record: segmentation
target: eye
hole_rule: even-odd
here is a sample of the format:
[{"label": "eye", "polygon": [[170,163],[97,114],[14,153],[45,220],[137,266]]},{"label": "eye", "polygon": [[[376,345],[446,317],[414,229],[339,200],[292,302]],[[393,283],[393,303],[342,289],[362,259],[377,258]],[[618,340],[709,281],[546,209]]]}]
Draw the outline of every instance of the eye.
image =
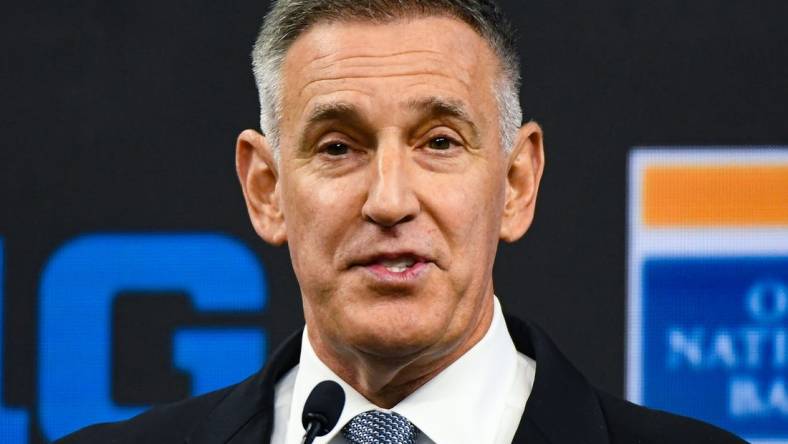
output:
[{"label": "eye", "polygon": [[323,146],[321,150],[324,153],[330,156],[340,156],[348,154],[349,149],[348,145],[344,143],[340,142],[333,142]]},{"label": "eye", "polygon": [[444,151],[451,149],[453,145],[457,145],[457,143],[452,139],[448,137],[444,136],[439,136],[433,138],[429,140],[428,145],[431,149]]}]

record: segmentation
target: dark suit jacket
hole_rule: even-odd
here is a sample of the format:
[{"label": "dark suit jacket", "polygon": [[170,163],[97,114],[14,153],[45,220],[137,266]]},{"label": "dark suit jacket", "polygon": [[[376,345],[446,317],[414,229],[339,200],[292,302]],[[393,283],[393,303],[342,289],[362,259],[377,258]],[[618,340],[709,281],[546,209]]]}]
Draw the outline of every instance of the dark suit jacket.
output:
[{"label": "dark suit jacket", "polygon": [[[565,443],[569,444],[660,443],[740,443],[744,441],[716,427],[691,419],[641,407],[615,397],[593,387],[561,353],[543,331],[532,324],[508,316],[507,325],[518,351],[536,359],[537,370],[533,388],[513,442],[519,444]],[[301,332],[290,337],[273,355],[264,369],[239,384],[170,405],[154,408],[130,420],[118,423],[94,425],[61,439],[58,443],[125,443],[252,444],[269,443],[273,425],[275,383],[299,362]]]}]

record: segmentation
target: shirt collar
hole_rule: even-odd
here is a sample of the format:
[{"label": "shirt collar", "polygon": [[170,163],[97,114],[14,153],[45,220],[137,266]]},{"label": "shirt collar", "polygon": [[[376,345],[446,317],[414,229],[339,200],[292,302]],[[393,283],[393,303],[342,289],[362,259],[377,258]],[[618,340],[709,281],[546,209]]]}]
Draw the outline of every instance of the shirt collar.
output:
[{"label": "shirt collar", "polygon": [[[390,410],[406,417],[435,443],[463,442],[485,442],[495,435],[504,407],[504,400],[516,376],[517,352],[507,330],[498,299],[494,298],[493,320],[485,336],[467,352],[432,379]],[[389,411],[374,405],[339,377],[318,358],[311,346],[306,329],[303,334],[300,362],[295,381],[287,428],[287,442],[298,442],[303,434],[301,419],[302,408],[312,388],[323,380],[333,380],[340,384],[346,393],[345,406],[336,427],[328,434],[315,440],[316,444],[325,444],[339,433],[344,425],[357,414],[370,410]]]}]

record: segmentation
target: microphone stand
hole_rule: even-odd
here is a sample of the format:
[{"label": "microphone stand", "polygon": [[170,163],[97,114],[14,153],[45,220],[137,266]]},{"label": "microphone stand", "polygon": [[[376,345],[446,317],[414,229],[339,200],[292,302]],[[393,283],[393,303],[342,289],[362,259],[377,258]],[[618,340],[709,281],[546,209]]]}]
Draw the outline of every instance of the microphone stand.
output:
[{"label": "microphone stand", "polygon": [[307,416],[309,421],[306,430],[305,434],[302,440],[302,444],[312,444],[314,440],[317,436],[323,426],[328,422],[326,418],[319,414],[312,413],[308,413]]}]

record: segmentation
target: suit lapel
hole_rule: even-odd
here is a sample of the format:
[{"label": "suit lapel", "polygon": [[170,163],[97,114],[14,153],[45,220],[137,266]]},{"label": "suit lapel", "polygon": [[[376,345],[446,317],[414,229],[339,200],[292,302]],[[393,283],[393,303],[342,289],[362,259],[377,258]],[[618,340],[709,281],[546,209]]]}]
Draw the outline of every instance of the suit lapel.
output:
[{"label": "suit lapel", "polygon": [[557,444],[570,443],[605,444],[609,443],[606,422],[594,389],[561,353],[543,331],[534,325],[508,316],[506,322],[516,347],[521,352],[535,359],[537,366],[533,388],[514,439],[513,444],[525,444],[546,443]]},{"label": "suit lapel", "polygon": [[224,400],[220,402],[203,423],[197,426],[190,434],[185,443],[190,444],[211,444],[224,443],[241,444],[252,443],[257,444],[270,442],[274,416],[274,390],[276,382],[298,363],[300,357],[301,329],[288,338],[271,356],[264,369],[237,385]]}]

